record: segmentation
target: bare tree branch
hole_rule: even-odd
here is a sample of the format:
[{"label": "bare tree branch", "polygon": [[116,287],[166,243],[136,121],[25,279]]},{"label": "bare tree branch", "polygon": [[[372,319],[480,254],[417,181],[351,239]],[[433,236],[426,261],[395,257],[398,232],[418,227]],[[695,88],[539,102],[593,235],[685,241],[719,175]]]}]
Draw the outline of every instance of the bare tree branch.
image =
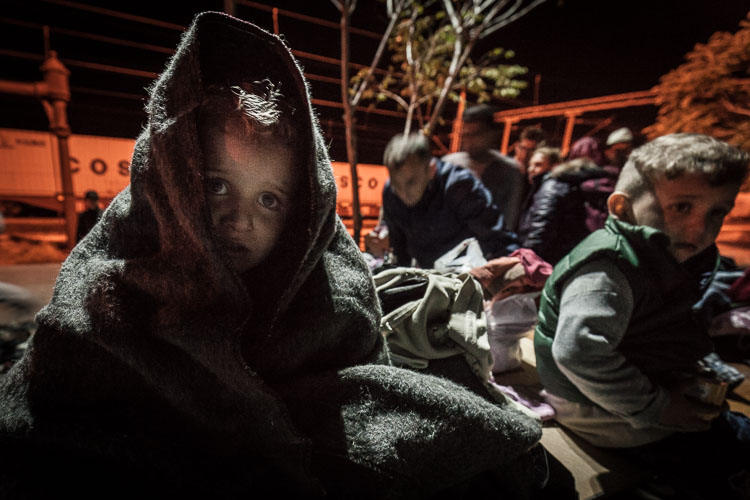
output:
[{"label": "bare tree branch", "polygon": [[456,13],[453,7],[451,0],[443,0],[443,5],[447,15],[454,29],[458,32],[460,31],[462,27],[460,21],[460,17]]},{"label": "bare tree branch", "polygon": [[355,90],[355,94],[351,101],[353,106],[357,106],[369,84],[373,74],[382,57],[385,48],[401,12],[411,0],[400,0],[394,5],[393,0],[388,0],[388,6],[390,21],[381,39],[378,47],[371,64],[362,80],[358,84]]},{"label": "bare tree branch", "polygon": [[484,38],[500,29],[505,26],[515,21],[529,12],[534,8],[540,5],[547,0],[535,0],[520,11],[514,15],[510,17],[505,19],[501,22],[493,25],[480,35],[480,38]]},{"label": "bare tree branch", "polygon": [[408,107],[409,105],[407,101],[403,99],[400,95],[382,87],[379,85],[375,87],[379,92],[385,95],[396,102],[399,105],[406,111],[408,111]]},{"label": "bare tree branch", "polygon": [[414,63],[413,52],[414,35],[416,29],[415,22],[418,12],[416,8],[412,12],[408,29],[408,35],[406,43],[406,61],[410,68],[413,68]]},{"label": "bare tree branch", "polygon": [[502,2],[498,2],[487,14],[485,17],[485,27],[488,28],[493,25],[493,23],[507,18],[518,10],[525,0],[516,0],[514,4],[501,14],[500,13],[508,4],[510,0],[503,0]]},{"label": "bare tree branch", "polygon": [[[471,62],[470,55],[480,38],[484,38],[488,30],[496,31],[547,0],[433,0],[427,2],[427,7],[442,7],[445,15],[441,18],[436,16],[433,8],[430,15],[415,7],[406,15],[403,11],[401,17],[407,24],[402,23],[393,28],[391,38],[398,55],[393,61],[406,66],[404,75],[400,75],[396,91],[386,91],[381,87],[380,96],[393,100],[407,112],[405,133],[411,129],[412,121],[419,121],[424,133],[429,134],[437,127],[448,99],[470,84],[475,91],[485,98],[489,94],[496,95],[501,88],[517,94],[519,87],[514,77],[518,75],[516,69],[498,63],[499,52],[483,54],[476,65]],[[484,75],[484,68],[491,66],[496,69]],[[471,67],[469,72],[462,70],[467,64]],[[524,7],[525,2],[531,2],[529,6]]]}]

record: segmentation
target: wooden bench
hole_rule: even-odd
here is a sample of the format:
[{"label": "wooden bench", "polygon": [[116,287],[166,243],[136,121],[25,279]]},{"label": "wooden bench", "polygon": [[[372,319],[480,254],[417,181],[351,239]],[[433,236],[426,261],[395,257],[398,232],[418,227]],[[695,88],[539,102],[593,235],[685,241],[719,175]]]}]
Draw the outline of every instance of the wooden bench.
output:
[{"label": "wooden bench", "polygon": [[[635,465],[606,450],[594,447],[553,421],[548,421],[544,424],[541,442],[545,448],[572,476],[579,499],[602,498],[635,487],[647,477],[648,473]],[[530,386],[541,391],[541,386],[536,370],[532,332],[521,340],[522,363],[519,369],[494,376],[498,384],[513,386]]]}]

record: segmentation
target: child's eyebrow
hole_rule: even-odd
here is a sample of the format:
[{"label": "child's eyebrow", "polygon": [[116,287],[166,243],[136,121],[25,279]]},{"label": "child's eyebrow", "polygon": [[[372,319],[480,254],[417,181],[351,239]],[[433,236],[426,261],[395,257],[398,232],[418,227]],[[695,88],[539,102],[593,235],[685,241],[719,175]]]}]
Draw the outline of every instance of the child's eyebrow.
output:
[{"label": "child's eyebrow", "polygon": [[282,194],[286,196],[289,196],[291,192],[290,186],[286,183],[272,182],[271,185],[278,191]]}]

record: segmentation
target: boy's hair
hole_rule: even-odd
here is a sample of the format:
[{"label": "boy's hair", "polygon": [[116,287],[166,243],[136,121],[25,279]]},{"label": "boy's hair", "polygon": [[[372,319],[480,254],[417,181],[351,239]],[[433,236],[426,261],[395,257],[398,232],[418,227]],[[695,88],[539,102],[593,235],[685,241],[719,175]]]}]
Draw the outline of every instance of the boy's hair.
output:
[{"label": "boy's hair", "polygon": [[711,186],[719,186],[728,184],[741,185],[748,175],[748,154],[726,143],[705,135],[689,133],[676,133],[660,137],[633,150],[620,174],[615,190],[623,192],[635,199],[651,189],[655,181],[662,179],[674,179],[688,173],[703,174]]},{"label": "boy's hair", "polygon": [[559,148],[552,147],[546,146],[541,146],[543,147],[538,147],[532,152],[532,156],[536,154],[540,154],[549,160],[550,165],[555,165],[559,163],[561,159],[561,152]]},{"label": "boy's hair", "polygon": [[293,118],[294,110],[285,100],[278,87],[267,79],[261,81],[249,82],[242,82],[236,85],[213,84],[207,87],[206,96],[200,107],[200,120],[201,126],[210,125],[222,125],[229,119],[239,119],[248,134],[252,136],[272,136],[277,140],[286,144],[294,144],[299,133]]},{"label": "boy's hair", "polygon": [[413,156],[426,162],[430,160],[431,156],[428,139],[422,133],[412,133],[408,135],[400,134],[393,137],[389,142],[386,147],[384,155],[384,163],[390,172],[398,171],[402,167],[409,157]]},{"label": "boy's hair", "polygon": [[520,140],[527,139],[539,143],[543,143],[546,139],[546,135],[544,131],[540,127],[534,126],[526,126],[522,131],[520,135]]},{"label": "boy's hair", "polygon": [[480,104],[467,108],[462,115],[463,122],[468,123],[481,123],[487,128],[496,128],[496,124],[494,121],[494,114],[495,110],[492,106],[484,104]]}]

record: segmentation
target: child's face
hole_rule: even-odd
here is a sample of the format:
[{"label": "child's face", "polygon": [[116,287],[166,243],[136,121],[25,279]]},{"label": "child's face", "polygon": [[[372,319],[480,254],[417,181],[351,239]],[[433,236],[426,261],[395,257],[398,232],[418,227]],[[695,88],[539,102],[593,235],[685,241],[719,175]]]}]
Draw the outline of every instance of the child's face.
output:
[{"label": "child's face", "polygon": [[669,251],[679,262],[683,262],[704,250],[714,243],[723,223],[724,218],[732,209],[740,186],[733,185],[711,186],[703,174],[686,174],[672,180],[662,179],[654,183],[653,193],[646,193],[633,202],[633,213],[636,224],[650,226],[665,232],[670,238]]},{"label": "child's face", "polygon": [[237,271],[242,272],[249,270],[265,259],[276,245],[292,209],[296,183],[293,161],[294,155],[289,147],[272,140],[263,139],[259,142],[248,140],[247,136],[230,130],[226,132],[218,128],[208,132],[204,146],[207,161],[204,182],[206,197],[211,214],[215,235]]},{"label": "child's face", "polygon": [[403,166],[398,171],[390,173],[390,179],[391,187],[395,194],[405,205],[410,207],[415,205],[420,201],[431,178],[430,161],[419,158],[415,156],[409,156]]}]

